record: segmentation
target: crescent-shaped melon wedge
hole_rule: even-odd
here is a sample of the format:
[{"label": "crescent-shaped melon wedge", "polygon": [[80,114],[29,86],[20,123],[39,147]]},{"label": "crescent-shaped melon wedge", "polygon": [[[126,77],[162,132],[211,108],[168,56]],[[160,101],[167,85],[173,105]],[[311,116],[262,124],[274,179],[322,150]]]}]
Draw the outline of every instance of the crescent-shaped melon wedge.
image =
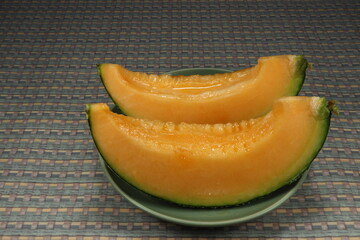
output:
[{"label": "crescent-shaped melon wedge", "polygon": [[211,75],[176,76],[149,74],[130,71],[117,64],[99,64],[98,68],[102,81],[109,95],[121,110],[128,115],[141,118],[154,119],[165,121],[196,123],[221,123],[232,122],[257,117],[266,113],[271,109],[273,101],[280,97],[297,95],[303,84],[308,63],[303,56],[289,55],[260,57],[256,66],[229,73],[222,73]]},{"label": "crescent-shaped melon wedge", "polygon": [[328,132],[330,122],[331,110],[335,108],[323,98],[313,97],[286,97],[275,101],[272,111],[261,117],[234,123],[220,124],[195,124],[164,122],[155,120],[139,119],[111,112],[106,104],[97,104],[87,105],[87,116],[94,141],[100,153],[106,162],[124,179],[139,189],[150,194],[182,205],[199,206],[225,206],[243,203],[268,194],[297,179],[307,169],[322,147]]}]

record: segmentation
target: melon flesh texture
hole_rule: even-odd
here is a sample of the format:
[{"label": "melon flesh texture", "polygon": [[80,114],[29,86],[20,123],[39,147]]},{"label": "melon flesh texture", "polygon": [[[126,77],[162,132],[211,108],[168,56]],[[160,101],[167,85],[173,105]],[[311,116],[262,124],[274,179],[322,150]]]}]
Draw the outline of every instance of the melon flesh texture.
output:
[{"label": "melon flesh texture", "polygon": [[327,135],[331,115],[325,99],[316,97],[286,97],[276,101],[271,112],[264,116],[258,118],[235,123],[219,124],[196,124],[163,122],[154,120],[137,119],[111,112],[106,104],[95,104],[87,106],[87,113],[92,135],[98,149],[105,161],[124,179],[136,187],[152,195],[183,205],[212,207],[217,206],[225,206],[243,203],[268,194],[297,179],[308,167],[322,147]]},{"label": "melon flesh texture", "polygon": [[102,64],[98,66],[99,72],[103,83],[110,96],[118,107],[126,114],[134,117],[176,122],[201,123],[222,123],[233,122],[260,116],[271,110],[273,101],[280,97],[297,95],[301,88],[305,77],[305,72],[308,64],[304,56],[284,55],[283,56],[261,57],[256,66],[234,72],[209,75],[176,76],[149,74],[138,72],[132,72],[117,64]]}]

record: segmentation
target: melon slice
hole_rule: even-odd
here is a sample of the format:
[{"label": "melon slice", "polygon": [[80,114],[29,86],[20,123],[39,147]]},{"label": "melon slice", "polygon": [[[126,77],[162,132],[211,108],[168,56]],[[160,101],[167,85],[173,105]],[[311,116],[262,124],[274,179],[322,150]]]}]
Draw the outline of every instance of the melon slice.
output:
[{"label": "melon slice", "polygon": [[193,206],[225,206],[243,203],[268,194],[297,179],[309,166],[320,150],[326,138],[328,132],[332,105],[328,105],[324,98],[312,97],[286,97],[275,101],[272,111],[261,117],[234,123],[220,124],[195,124],[164,122],[156,120],[138,119],[111,112],[106,104],[95,104],[87,105],[87,116],[94,141],[103,158],[117,174],[134,186],[150,194],[179,204]]},{"label": "melon slice", "polygon": [[222,73],[211,75],[176,76],[149,74],[130,71],[117,64],[100,64],[98,68],[102,81],[108,93],[118,107],[128,115],[140,118],[155,119],[165,121],[197,123],[219,123],[232,122],[260,116],[270,111],[274,100],[283,96],[290,96],[297,95],[301,88],[305,77],[305,73],[308,63],[303,56],[283,55],[284,56],[261,57],[256,66],[249,68],[229,73]]}]

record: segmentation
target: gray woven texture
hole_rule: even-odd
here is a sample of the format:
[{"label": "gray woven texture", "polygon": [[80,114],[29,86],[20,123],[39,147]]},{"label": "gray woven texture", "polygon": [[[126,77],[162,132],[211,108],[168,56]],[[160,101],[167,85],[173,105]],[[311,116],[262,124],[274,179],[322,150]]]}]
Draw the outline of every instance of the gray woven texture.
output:
[{"label": "gray woven texture", "polygon": [[[96,239],[167,238],[201,238],[286,239],[360,239],[359,124],[359,83],[360,1],[275,1],[271,0],[249,1],[139,1],[44,1],[1,0],[0,5],[0,239],[83,239],[87,237]],[[86,103],[101,102],[112,104],[97,75],[96,64],[109,62],[122,64],[132,70],[160,73],[188,67],[215,67],[233,70],[255,65],[258,57],[278,54],[302,54],[314,65],[307,77],[300,95],[323,96],[337,101],[342,114],[333,118],[327,142],[311,167],[308,178],[299,191],[278,209],[249,222],[218,228],[199,228],[187,227],[161,221],[136,208],[117,193],[107,180],[100,166],[97,153],[89,132],[84,111]]]}]

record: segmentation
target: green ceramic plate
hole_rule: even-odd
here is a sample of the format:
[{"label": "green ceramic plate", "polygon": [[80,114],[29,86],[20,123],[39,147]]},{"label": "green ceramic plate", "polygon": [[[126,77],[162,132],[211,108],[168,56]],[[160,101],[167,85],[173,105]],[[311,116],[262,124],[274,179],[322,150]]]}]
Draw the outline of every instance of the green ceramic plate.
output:
[{"label": "green ceramic plate", "polygon": [[[145,193],[129,184],[115,173],[100,156],[100,161],[106,176],[119,193],[130,202],[139,208],[148,213],[163,220],[179,224],[202,227],[208,227],[223,226],[248,221],[265,214],[273,210],[283,203],[293,195],[303,183],[307,175],[306,171],[299,180],[265,197],[258,199],[246,204],[232,207],[220,208],[191,208],[178,205],[152,196]],[[215,74],[215,73],[230,72],[222,69],[213,69],[198,68],[194,69],[185,69],[175,71],[168,73],[174,75]]]}]

